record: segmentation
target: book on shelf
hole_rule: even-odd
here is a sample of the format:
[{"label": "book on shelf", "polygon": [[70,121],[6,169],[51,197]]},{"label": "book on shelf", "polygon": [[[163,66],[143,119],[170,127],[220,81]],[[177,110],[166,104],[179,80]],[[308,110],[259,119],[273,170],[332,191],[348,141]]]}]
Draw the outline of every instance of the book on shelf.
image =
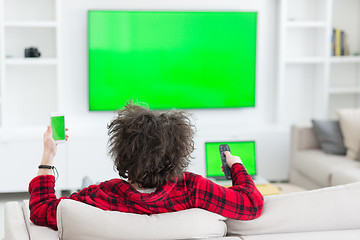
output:
[{"label": "book on shelf", "polygon": [[347,36],[343,30],[334,28],[332,32],[331,41],[331,56],[345,56],[349,55],[349,48],[347,42]]},{"label": "book on shelf", "polygon": [[344,31],[341,31],[340,34],[340,54],[341,56],[345,56],[345,42],[344,42],[345,40],[344,35]]},{"label": "book on shelf", "polygon": [[341,41],[340,43],[341,37],[340,39],[341,31],[339,29],[335,29],[335,56],[340,56],[341,51],[340,49]]},{"label": "book on shelf", "polygon": [[331,42],[331,56],[335,56],[335,29],[332,29]]}]

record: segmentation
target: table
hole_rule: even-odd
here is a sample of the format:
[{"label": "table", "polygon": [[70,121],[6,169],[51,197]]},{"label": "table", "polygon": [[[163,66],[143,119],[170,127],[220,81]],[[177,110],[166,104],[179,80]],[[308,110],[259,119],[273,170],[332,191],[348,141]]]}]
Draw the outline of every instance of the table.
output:
[{"label": "table", "polygon": [[[271,183],[267,180],[263,178],[260,176],[256,176],[255,178],[254,176],[254,181],[258,189],[263,196],[282,194],[295,192],[306,191],[307,191],[307,189],[288,183]],[[232,186],[232,180],[208,178],[218,184],[225,187],[229,187]]]}]

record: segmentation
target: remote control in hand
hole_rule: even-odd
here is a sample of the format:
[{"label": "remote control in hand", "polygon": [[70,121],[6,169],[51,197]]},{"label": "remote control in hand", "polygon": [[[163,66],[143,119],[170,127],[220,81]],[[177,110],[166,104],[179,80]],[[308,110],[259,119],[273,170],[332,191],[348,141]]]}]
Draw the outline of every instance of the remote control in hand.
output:
[{"label": "remote control in hand", "polygon": [[230,149],[228,145],[227,144],[223,144],[219,146],[220,155],[222,163],[223,169],[226,179],[231,179],[231,171],[226,161],[226,156],[224,152],[227,151],[231,152],[230,151]]}]

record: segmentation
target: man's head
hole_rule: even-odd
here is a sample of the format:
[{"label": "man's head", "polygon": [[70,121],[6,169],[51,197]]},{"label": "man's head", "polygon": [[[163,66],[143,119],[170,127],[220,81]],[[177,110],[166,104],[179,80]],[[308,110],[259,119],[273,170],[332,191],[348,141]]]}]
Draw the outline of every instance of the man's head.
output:
[{"label": "man's head", "polygon": [[194,130],[189,118],[184,112],[178,111],[153,111],[129,102],[124,108],[118,111],[118,116],[108,125],[109,143],[109,152],[114,160],[114,164],[121,177],[127,178],[130,182],[135,183],[144,188],[151,188],[160,186],[168,182],[182,177],[184,172],[190,161],[190,155],[194,149],[194,141],[193,143]]}]

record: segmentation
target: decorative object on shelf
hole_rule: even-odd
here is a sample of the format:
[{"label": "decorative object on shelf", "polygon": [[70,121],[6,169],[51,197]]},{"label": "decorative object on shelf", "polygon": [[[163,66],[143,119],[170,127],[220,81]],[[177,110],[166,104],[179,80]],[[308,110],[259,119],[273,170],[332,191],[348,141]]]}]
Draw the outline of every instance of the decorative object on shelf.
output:
[{"label": "decorative object on shelf", "polygon": [[34,47],[29,47],[31,48],[25,48],[25,58],[37,58],[41,56],[41,54],[38,50],[38,49]]}]

